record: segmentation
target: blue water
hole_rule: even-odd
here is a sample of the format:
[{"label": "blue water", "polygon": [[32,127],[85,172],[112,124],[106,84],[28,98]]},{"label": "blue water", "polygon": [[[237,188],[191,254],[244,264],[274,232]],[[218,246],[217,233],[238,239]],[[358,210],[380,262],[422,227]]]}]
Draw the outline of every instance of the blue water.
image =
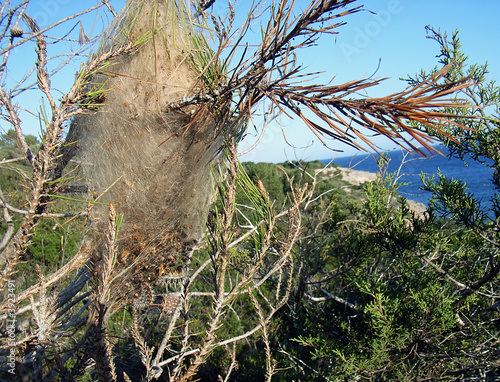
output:
[{"label": "blue water", "polygon": [[[402,175],[398,182],[410,184],[401,187],[398,191],[400,195],[427,205],[430,197],[430,193],[419,189],[422,184],[420,174],[423,171],[427,176],[434,175],[437,179],[438,169],[448,178],[459,179],[465,182],[468,188],[468,192],[474,194],[474,197],[480,201],[483,207],[489,207],[495,192],[494,186],[491,182],[492,176],[494,172],[492,168],[471,159],[466,159],[467,167],[461,159],[445,157],[439,155],[435,155],[429,158],[423,158],[415,154],[413,155],[401,150],[395,150],[388,153],[389,163],[388,172],[398,171],[404,157],[405,161],[400,170],[400,175]],[[376,160],[369,154],[359,154],[353,157],[353,156],[335,158],[332,162],[343,167],[348,167],[358,170],[377,172],[378,168]],[[438,150],[447,156],[448,150],[444,147],[437,147]],[[323,160],[323,162],[328,164],[329,160]]]}]

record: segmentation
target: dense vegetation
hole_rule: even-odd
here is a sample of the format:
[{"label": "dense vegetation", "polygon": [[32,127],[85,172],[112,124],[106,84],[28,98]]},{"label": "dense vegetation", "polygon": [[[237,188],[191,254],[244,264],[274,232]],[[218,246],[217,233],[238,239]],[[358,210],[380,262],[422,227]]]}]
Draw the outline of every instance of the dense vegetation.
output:
[{"label": "dense vegetation", "polygon": [[[398,186],[394,181],[395,174],[387,174],[384,179],[364,185],[362,197],[351,198],[337,185],[329,184],[331,192],[322,195],[304,211],[304,228],[296,252],[298,273],[290,301],[281,312],[276,328],[273,345],[282,364],[294,364],[292,368],[277,374],[276,380],[315,380],[321,378],[333,380],[340,378],[370,380],[435,380],[461,377],[482,380],[495,380],[500,372],[498,337],[500,322],[498,311],[498,247],[492,233],[496,223],[488,219],[485,211],[479,226],[474,228],[464,210],[455,205],[473,203],[470,195],[451,193],[449,186],[453,181],[441,178],[437,181],[426,180],[425,186],[433,194],[431,208],[424,216],[416,215],[396,193]],[[242,351],[241,368],[242,380],[259,375],[247,353]],[[279,176],[264,183],[267,189],[280,190]],[[277,170],[275,165],[260,164],[263,175]],[[400,208],[391,207],[393,199],[400,199]],[[254,357],[260,357],[257,343]],[[451,217],[443,216],[444,209]],[[250,168],[256,165],[246,164]]]},{"label": "dense vegetation", "polygon": [[[286,207],[291,178],[294,184],[316,184],[315,193],[303,210],[303,231],[295,249],[296,269],[291,298],[273,323],[271,341],[275,359],[284,369],[274,376],[275,380],[357,379],[374,380],[429,380],[468,377],[479,380],[494,380],[500,371],[498,343],[498,249],[495,224],[485,213],[471,221],[471,213],[464,213],[464,205],[475,205],[456,182],[442,178],[435,180],[424,179],[425,187],[433,194],[431,208],[424,216],[416,215],[397,194],[398,185],[391,173],[377,181],[359,186],[348,185],[338,175],[324,175],[324,164],[317,161],[276,164],[243,162],[241,169],[255,185],[261,182],[275,209]],[[31,250],[34,259],[48,269],[58,267],[69,247],[79,240],[78,218],[67,223],[54,219],[40,227]],[[237,380],[262,379],[266,371],[263,362],[265,349],[258,337],[240,348],[237,354],[238,368],[232,375]],[[214,380],[227,366],[223,352],[215,351],[200,371],[201,380]],[[21,179],[2,178],[1,186],[9,200],[23,200],[23,190],[17,187]],[[250,323],[228,319],[222,332],[229,334]],[[251,204],[244,189],[240,187],[235,206],[243,209]],[[2,156],[15,150],[15,145],[7,133],[3,138]],[[194,326],[197,311],[202,312],[203,306],[195,304],[191,307]],[[28,167],[19,164],[9,171],[17,174]],[[196,257],[199,265],[208,255],[201,250]],[[34,273],[33,267],[26,264],[25,277]],[[209,283],[207,274],[197,289],[204,290],[204,282]],[[239,315],[240,319],[251,322],[253,318]],[[57,211],[57,204],[67,202],[59,199],[52,209]],[[381,161],[381,174],[385,165]]]},{"label": "dense vegetation", "polygon": [[[500,377],[500,352],[499,342],[500,316],[498,275],[500,271],[500,206],[498,196],[486,208],[468,192],[466,184],[456,179],[447,179],[443,176],[422,178],[422,187],[431,194],[429,208],[424,216],[417,216],[397,194],[398,185],[393,174],[386,174],[377,181],[363,186],[362,193],[353,197],[331,179],[318,180],[315,201],[305,206],[303,213],[304,227],[295,251],[297,272],[290,301],[281,311],[273,332],[273,347],[277,361],[284,369],[273,378],[277,380],[473,380],[494,381]],[[473,109],[463,109],[464,118],[458,122],[471,130],[458,129],[454,126],[438,137],[451,151],[450,155],[462,158],[466,154],[483,163],[485,158],[493,159],[495,190],[500,187],[499,166],[498,112],[500,89],[495,83],[486,81],[487,65],[467,65],[467,57],[461,52],[457,31],[449,40],[429,27],[429,36],[440,44],[440,64],[453,66],[446,81],[469,75],[478,86],[461,93],[462,102],[480,107]],[[280,204],[284,199],[283,173],[275,165],[246,163],[244,167],[255,182],[260,178],[273,199]],[[239,356],[241,380],[258,379],[264,371],[258,367],[263,351],[257,342]],[[297,178],[309,182],[319,163],[287,163],[280,167]],[[407,80],[412,86],[430,75],[423,72]],[[450,137],[464,137],[458,142]]]}]

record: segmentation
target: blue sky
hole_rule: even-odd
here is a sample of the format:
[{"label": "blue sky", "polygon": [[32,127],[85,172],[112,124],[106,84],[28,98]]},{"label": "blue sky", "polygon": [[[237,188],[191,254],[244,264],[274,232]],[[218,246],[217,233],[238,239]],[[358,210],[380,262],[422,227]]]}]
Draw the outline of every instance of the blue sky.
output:
[{"label": "blue sky", "polygon": [[[362,12],[343,18],[348,24],[338,29],[338,36],[326,36],[320,40],[318,46],[304,51],[299,56],[299,62],[309,71],[325,71],[318,79],[325,82],[334,77],[333,83],[340,83],[373,75],[377,77],[391,77],[384,84],[370,90],[368,96],[381,96],[405,89],[406,84],[398,79],[421,69],[431,70],[437,63],[436,55],[439,48],[435,42],[425,38],[425,25],[430,25],[449,34],[458,29],[464,52],[468,55],[471,63],[483,63],[488,61],[491,79],[500,79],[500,56],[497,46],[500,35],[498,24],[499,0],[485,0],[474,2],[463,0],[369,0],[355,2],[354,5],[363,5],[377,14]],[[258,147],[242,157],[241,160],[281,162],[290,159],[323,159],[355,153],[351,148],[326,140],[330,148],[346,150],[344,154],[333,152],[323,145],[299,120],[280,119],[269,125]],[[28,11],[37,21],[42,28],[57,20],[96,4],[97,0],[82,1],[68,0],[31,0]],[[34,62],[33,46],[27,48],[10,59],[14,64],[9,67],[9,77],[13,80],[27,73],[29,66],[22,66]],[[109,14],[103,11],[83,18],[85,32],[90,37],[95,34],[109,21]],[[63,90],[71,84],[78,66],[74,65],[55,79],[53,85]],[[37,134],[39,126],[27,117],[23,127],[26,133]],[[252,145],[258,135],[251,129],[245,140],[240,146],[241,151]],[[37,103],[40,95],[28,94],[17,102]],[[214,10],[220,12],[226,9],[224,0],[216,0]],[[109,0],[118,12],[122,7],[125,0]],[[296,0],[297,12],[309,4],[308,0]],[[395,148],[393,143],[388,144],[376,138],[377,143],[387,150]],[[235,11],[244,9],[247,4],[241,0]],[[71,43],[72,50],[78,48],[78,43]],[[7,124],[2,120],[0,127],[7,128]],[[58,46],[52,46],[53,51],[57,52]]]}]

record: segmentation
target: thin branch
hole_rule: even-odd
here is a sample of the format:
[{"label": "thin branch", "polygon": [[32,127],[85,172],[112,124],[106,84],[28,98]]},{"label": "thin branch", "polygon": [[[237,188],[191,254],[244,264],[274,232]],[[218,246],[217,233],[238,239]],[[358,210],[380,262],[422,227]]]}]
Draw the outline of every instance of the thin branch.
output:
[{"label": "thin branch", "polygon": [[9,209],[8,209],[4,199],[3,193],[0,188],[0,201],[2,202],[0,206],[2,208],[3,212],[3,218],[4,220],[7,224],[7,228],[5,233],[0,244],[0,251],[4,250],[11,240],[14,233],[14,223],[9,213]]}]

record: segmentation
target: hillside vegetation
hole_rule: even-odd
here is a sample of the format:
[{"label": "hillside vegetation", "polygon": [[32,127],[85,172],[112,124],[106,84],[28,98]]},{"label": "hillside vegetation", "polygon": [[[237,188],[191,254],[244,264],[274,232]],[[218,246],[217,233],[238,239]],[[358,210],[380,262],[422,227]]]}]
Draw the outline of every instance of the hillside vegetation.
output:
[{"label": "hillside vegetation", "polygon": [[[308,184],[315,191],[303,206],[301,236],[293,250],[295,272],[288,302],[278,313],[269,330],[269,342],[276,363],[285,367],[274,376],[274,380],[315,380],[319,377],[330,379],[360,376],[368,380],[399,380],[432,379],[439,375],[496,375],[499,371],[498,329],[499,324],[496,268],[497,248],[480,230],[457,217],[442,218],[432,209],[422,216],[411,211],[405,200],[397,195],[398,185],[390,173],[371,183],[352,185],[342,179],[335,168],[324,171],[324,163],[314,161],[277,164],[244,162],[240,170],[267,195],[273,209],[282,210],[289,206],[288,195],[295,186]],[[41,224],[30,250],[33,260],[23,265],[17,279],[32,279],[36,273],[33,264],[41,264],[48,273],[68,260],[80,240],[84,219],[80,217],[54,217]],[[235,380],[260,380],[265,371],[265,346],[260,337],[251,338],[234,353],[239,367],[232,373]],[[24,207],[23,171],[30,169],[21,160],[4,167],[0,185],[17,223],[21,217],[13,212]],[[216,350],[199,372],[201,380],[214,380],[227,366]],[[75,195],[66,199],[55,199],[49,210],[54,213],[81,206]],[[247,219],[252,220],[248,193],[241,187],[237,193],[236,206]],[[10,133],[2,137],[1,155],[6,159],[15,157],[16,146]],[[224,329],[227,334],[249,325],[253,318],[240,315],[237,321],[228,320]],[[195,264],[202,264],[209,255],[202,249],[195,254]],[[190,309],[193,319],[204,311],[203,305],[193,304]],[[32,141],[35,151],[37,142],[33,136]]]}]

